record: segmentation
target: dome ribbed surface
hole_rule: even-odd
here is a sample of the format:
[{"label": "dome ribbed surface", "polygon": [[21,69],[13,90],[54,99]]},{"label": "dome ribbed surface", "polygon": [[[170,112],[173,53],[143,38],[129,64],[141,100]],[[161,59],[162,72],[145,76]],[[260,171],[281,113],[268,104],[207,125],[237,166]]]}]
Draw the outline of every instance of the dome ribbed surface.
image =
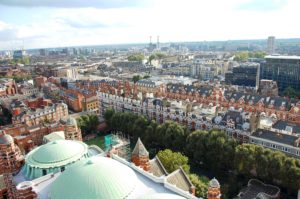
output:
[{"label": "dome ribbed surface", "polygon": [[50,188],[50,198],[53,199],[80,199],[84,198],[97,199],[123,199],[130,195],[135,188],[138,182],[137,177],[133,170],[129,167],[115,160],[109,158],[103,157],[92,157],[88,159],[85,159],[73,165],[69,169],[64,172],[55,180]]},{"label": "dome ribbed surface", "polygon": [[144,196],[138,199],[185,199],[185,198],[178,195],[163,193],[156,193],[158,194],[153,194],[145,196]]},{"label": "dome ribbed surface", "polygon": [[69,164],[70,163],[75,161],[79,159],[86,154],[87,154],[88,150],[88,146],[85,144],[81,142],[68,140],[57,140],[48,143],[37,148],[30,152],[26,157],[26,164],[39,167],[42,168],[52,167]]}]

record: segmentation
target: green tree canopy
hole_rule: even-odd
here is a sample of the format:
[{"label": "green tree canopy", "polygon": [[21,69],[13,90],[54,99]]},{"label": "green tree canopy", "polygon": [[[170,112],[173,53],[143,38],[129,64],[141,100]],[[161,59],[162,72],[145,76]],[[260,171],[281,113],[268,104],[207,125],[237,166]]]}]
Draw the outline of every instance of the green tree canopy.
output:
[{"label": "green tree canopy", "polygon": [[194,186],[195,186],[196,190],[196,196],[198,197],[207,198],[207,193],[208,189],[209,179],[204,177],[203,176],[200,180],[200,177],[198,175],[194,174],[189,174],[189,178]]},{"label": "green tree canopy", "polygon": [[157,155],[160,160],[169,174],[181,167],[187,174],[190,172],[190,167],[188,163],[188,157],[187,157],[183,155],[179,152],[174,152],[169,149],[166,149],[162,151],[159,151]]},{"label": "green tree canopy", "polygon": [[291,98],[300,98],[300,92],[298,92],[293,88],[291,86],[287,87],[284,91],[284,95]]},{"label": "green tree canopy", "polygon": [[145,58],[146,57],[142,54],[135,54],[131,55],[127,57],[128,61],[143,61]]},{"label": "green tree canopy", "polygon": [[261,51],[251,52],[245,51],[241,51],[243,52],[239,52],[235,53],[235,57],[234,60],[237,61],[247,61],[249,57],[250,58],[264,58],[266,55],[266,53]]},{"label": "green tree canopy", "polygon": [[85,115],[80,117],[76,119],[78,127],[81,128],[83,134],[88,134],[97,132],[98,127],[99,123],[99,119],[97,115],[93,114],[89,115]]},{"label": "green tree canopy", "polygon": [[132,77],[132,81],[135,83],[144,78],[139,75],[136,75]]}]

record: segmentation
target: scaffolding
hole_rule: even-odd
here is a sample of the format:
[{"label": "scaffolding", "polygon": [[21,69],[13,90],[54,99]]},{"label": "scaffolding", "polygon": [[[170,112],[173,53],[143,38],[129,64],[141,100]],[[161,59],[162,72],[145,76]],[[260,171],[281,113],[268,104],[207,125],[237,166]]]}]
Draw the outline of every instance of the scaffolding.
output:
[{"label": "scaffolding", "polygon": [[110,151],[113,147],[114,147],[117,152],[117,155],[127,160],[128,161],[130,161],[131,157],[130,140],[129,138],[125,136],[122,132],[118,131],[114,131],[116,132],[111,132],[113,133],[106,136],[105,137],[105,142],[106,152]]}]

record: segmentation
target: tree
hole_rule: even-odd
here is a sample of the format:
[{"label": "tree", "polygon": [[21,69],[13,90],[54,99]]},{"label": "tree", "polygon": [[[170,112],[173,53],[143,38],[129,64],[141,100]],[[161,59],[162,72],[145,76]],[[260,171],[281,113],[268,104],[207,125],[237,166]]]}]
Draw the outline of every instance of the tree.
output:
[{"label": "tree", "polygon": [[194,174],[189,174],[189,178],[194,186],[195,186],[196,190],[196,196],[198,197],[207,198],[207,194],[208,188],[209,179],[208,178],[204,178],[200,179],[200,177],[198,175]]},{"label": "tree", "polygon": [[98,116],[94,114],[90,114],[92,115],[85,115],[80,117],[76,119],[78,127],[82,130],[83,134],[87,134],[94,133],[96,132],[98,128],[99,122]]},{"label": "tree", "polygon": [[147,128],[149,124],[148,120],[143,116],[142,117],[138,117],[134,122],[132,128],[133,133],[134,131],[133,137],[134,135],[134,140],[137,140],[138,137],[140,137],[144,140],[145,136],[146,138],[145,129],[147,129]]},{"label": "tree", "polygon": [[159,151],[157,155],[160,160],[169,174],[176,170],[182,167],[183,170],[188,174],[190,170],[190,166],[188,164],[188,157],[187,157],[183,155],[179,152],[174,152],[169,149],[166,149],[162,151]]},{"label": "tree", "polygon": [[128,56],[127,60],[128,58],[128,61],[140,61],[140,62],[144,60],[145,58],[146,57],[142,54],[136,54]]},{"label": "tree", "polygon": [[208,168],[216,173],[223,169],[229,170],[234,168],[233,162],[236,143],[235,141],[229,139],[226,134],[222,131],[218,130],[212,130],[210,131],[196,131],[192,133],[187,137],[186,150],[187,155],[192,158],[195,162],[199,164],[203,164],[207,168]]},{"label": "tree", "polygon": [[295,158],[290,157],[281,152],[277,151],[273,151],[256,145],[248,144],[243,144],[236,147],[235,158],[235,163],[236,171],[241,174],[245,175],[249,177],[258,177],[264,181],[271,183],[278,184],[286,188],[296,190],[300,182],[300,160]]},{"label": "tree", "polygon": [[151,66],[152,64],[151,65],[152,60],[153,60],[157,57],[153,54],[149,56],[148,61],[150,64]]},{"label": "tree", "polygon": [[287,87],[284,91],[284,95],[291,98],[300,98],[300,92],[298,92],[293,88],[291,86]]},{"label": "tree", "polygon": [[185,142],[188,132],[186,127],[177,123],[173,121],[168,121],[158,126],[157,131],[157,136],[159,136],[159,141],[160,139],[161,145],[165,148],[170,148],[173,150],[178,151],[182,150],[185,146],[186,140]]},{"label": "tree", "polygon": [[135,83],[142,79],[143,78],[139,75],[136,75],[132,77],[132,81]]},{"label": "tree", "polygon": [[111,123],[111,119],[112,117],[115,113],[116,112],[112,109],[107,109],[105,113],[104,114],[104,118],[106,122],[106,123],[110,129],[112,127]]}]

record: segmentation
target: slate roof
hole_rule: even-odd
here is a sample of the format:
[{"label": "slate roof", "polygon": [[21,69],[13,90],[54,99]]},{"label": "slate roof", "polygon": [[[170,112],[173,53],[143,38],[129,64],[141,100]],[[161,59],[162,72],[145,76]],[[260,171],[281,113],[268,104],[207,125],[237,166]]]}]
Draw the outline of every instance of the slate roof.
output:
[{"label": "slate roof", "polygon": [[176,93],[178,90],[179,92],[183,90],[188,93],[193,93],[198,92],[198,94],[202,96],[204,93],[206,96],[210,96],[212,92],[212,88],[204,87],[198,87],[191,85],[174,84],[168,84],[167,89],[168,93],[169,92],[172,90],[173,93]]},{"label": "slate roof", "polygon": [[295,146],[295,142],[299,139],[299,137],[292,135],[285,134],[281,133],[274,132],[269,130],[262,129],[258,129],[257,131],[252,134],[252,137],[255,137],[264,139],[269,140],[271,141],[280,143],[292,146]]},{"label": "slate roof", "polygon": [[185,191],[189,192],[192,187],[194,187],[190,180],[182,168],[180,166],[180,168],[176,170],[167,176],[167,182],[174,185],[179,188]]},{"label": "slate roof", "polygon": [[237,128],[242,126],[244,122],[243,116],[242,116],[241,112],[234,110],[228,110],[225,114],[222,120],[222,123],[225,124],[226,124],[228,120],[232,119],[235,123],[235,127]]},{"label": "slate roof", "polygon": [[246,103],[250,103],[248,102],[252,101],[254,105],[261,101],[265,105],[267,106],[271,104],[277,109],[278,109],[282,106],[283,106],[287,109],[289,109],[289,101],[287,98],[279,97],[272,97],[254,94],[249,94],[241,92],[237,92],[225,91],[224,94],[225,99],[229,101],[230,100],[233,98],[235,101],[239,101],[242,97]]},{"label": "slate roof", "polygon": [[273,126],[273,128],[280,130],[287,130],[285,129],[289,126],[290,127],[292,127],[292,133],[296,134],[300,134],[300,124],[293,123],[286,121],[280,120],[276,122]]},{"label": "slate roof", "polygon": [[151,167],[150,165],[150,172],[154,174],[152,175],[158,176],[156,177],[167,176],[168,174],[168,173],[162,164],[157,155],[156,157],[151,160],[150,163]]}]

